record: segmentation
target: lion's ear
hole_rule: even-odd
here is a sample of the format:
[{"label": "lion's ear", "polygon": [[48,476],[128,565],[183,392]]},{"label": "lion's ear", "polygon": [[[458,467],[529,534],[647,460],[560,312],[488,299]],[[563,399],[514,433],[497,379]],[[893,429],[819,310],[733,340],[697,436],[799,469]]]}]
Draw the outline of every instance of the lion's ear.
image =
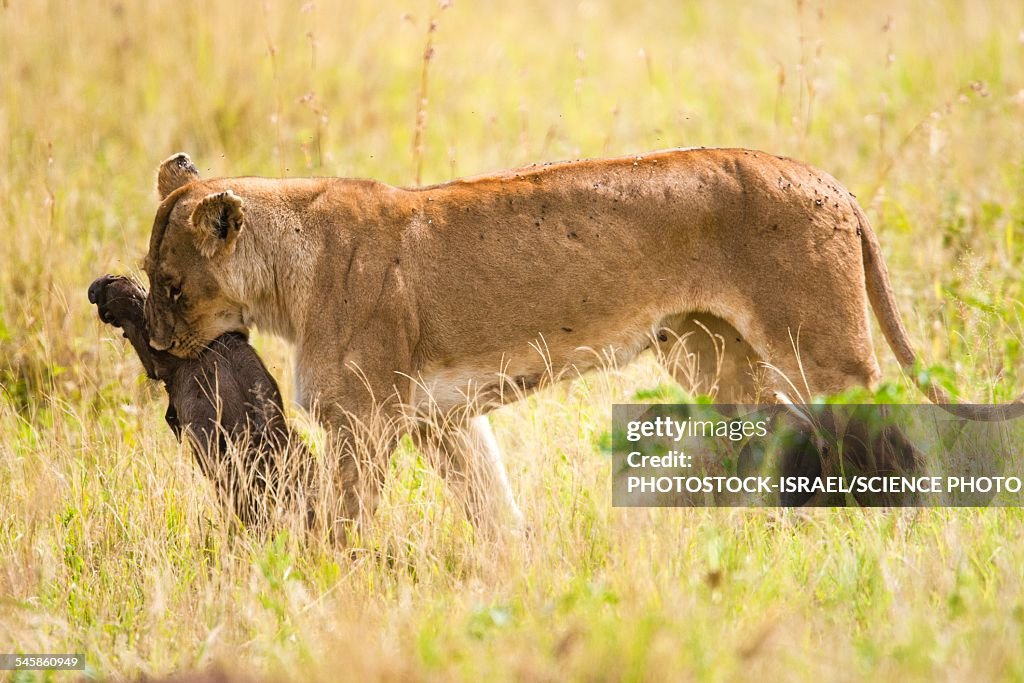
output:
[{"label": "lion's ear", "polygon": [[242,199],[230,190],[211,194],[202,199],[192,212],[190,220],[197,248],[207,258],[222,254],[229,254],[233,250],[237,238],[243,227],[244,216]]},{"label": "lion's ear", "polygon": [[163,161],[159,167],[157,175],[157,188],[159,197],[162,201],[175,190],[184,185],[199,179],[200,174],[188,155],[184,153],[178,153]]}]

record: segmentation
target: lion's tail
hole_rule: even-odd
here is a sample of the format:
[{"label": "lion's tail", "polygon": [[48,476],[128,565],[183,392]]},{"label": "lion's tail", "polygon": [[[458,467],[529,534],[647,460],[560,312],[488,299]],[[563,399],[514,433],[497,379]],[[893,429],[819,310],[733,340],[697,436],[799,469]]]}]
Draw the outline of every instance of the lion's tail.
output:
[{"label": "lion's tail", "polygon": [[1011,403],[1000,405],[985,405],[958,403],[939,387],[923,384],[913,370],[918,361],[918,356],[911,342],[898,309],[878,240],[866,217],[856,201],[851,198],[851,203],[859,224],[868,296],[883,333],[896,358],[929,400],[957,417],[980,421],[996,421],[1010,419],[1024,415],[1024,393]]}]

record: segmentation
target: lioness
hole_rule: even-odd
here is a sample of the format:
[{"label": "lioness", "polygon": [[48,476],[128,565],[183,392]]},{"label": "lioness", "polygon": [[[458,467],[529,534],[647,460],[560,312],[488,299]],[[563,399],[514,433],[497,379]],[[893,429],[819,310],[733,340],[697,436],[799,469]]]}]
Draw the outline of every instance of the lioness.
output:
[{"label": "lioness", "polygon": [[[917,359],[896,306],[877,238],[853,197],[833,176],[798,161],[743,149],[669,150],[631,157],[548,164],[421,188],[403,189],[368,180],[233,178],[203,180],[185,153],[163,161],[158,172],[159,205],[144,266],[152,287],[146,310],[154,347],[186,358],[223,333],[259,326],[295,344],[298,395],[346,449],[355,441],[355,425],[377,413],[434,416],[413,435],[439,452],[442,473],[463,490],[472,515],[481,518],[492,501],[518,516],[485,411],[537,388],[547,378],[571,376],[611,361],[621,365],[652,346],[671,359],[681,339],[697,368],[672,367],[678,378],[708,388],[718,379],[724,401],[751,401],[764,390],[817,395],[873,383],[880,377],[869,326],[869,301],[898,360],[909,368]],[[346,500],[342,516],[373,512],[381,482],[380,473],[364,477],[347,449],[339,454]],[[958,409],[987,420],[1021,409],[1020,402],[997,409],[963,406]],[[485,480],[483,489],[468,483],[473,465]],[[929,387],[930,398],[945,403],[947,396]],[[468,419],[446,419],[464,411]]]}]

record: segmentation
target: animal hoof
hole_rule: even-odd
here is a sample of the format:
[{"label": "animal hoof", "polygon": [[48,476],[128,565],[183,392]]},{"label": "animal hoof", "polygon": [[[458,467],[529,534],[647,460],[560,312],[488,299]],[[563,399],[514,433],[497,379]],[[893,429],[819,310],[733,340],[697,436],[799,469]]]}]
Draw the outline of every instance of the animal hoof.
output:
[{"label": "animal hoof", "polygon": [[88,296],[90,303],[96,304],[99,317],[102,322],[121,328],[125,322],[133,320],[134,316],[141,316],[141,307],[145,296],[141,289],[129,278],[107,274],[94,280],[88,289]]}]

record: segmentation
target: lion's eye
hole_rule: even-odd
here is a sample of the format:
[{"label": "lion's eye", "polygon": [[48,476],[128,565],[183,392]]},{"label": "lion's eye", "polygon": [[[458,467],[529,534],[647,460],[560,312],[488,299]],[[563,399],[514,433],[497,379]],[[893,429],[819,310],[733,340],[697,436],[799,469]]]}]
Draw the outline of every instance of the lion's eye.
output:
[{"label": "lion's eye", "polygon": [[167,296],[171,303],[177,303],[181,295],[181,289],[176,286],[168,286],[167,289]]}]

